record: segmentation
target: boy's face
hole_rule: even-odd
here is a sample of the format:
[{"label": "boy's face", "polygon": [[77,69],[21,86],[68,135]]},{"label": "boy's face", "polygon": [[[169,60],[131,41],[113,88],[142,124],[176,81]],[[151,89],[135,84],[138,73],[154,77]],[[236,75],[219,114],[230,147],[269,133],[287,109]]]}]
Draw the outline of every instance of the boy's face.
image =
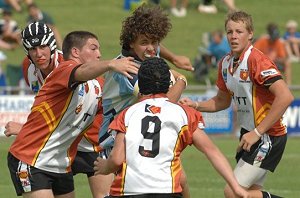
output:
[{"label": "boy's face", "polygon": [[136,40],[132,43],[130,45],[131,51],[139,57],[142,61],[148,58],[156,56],[157,54],[159,43],[158,41],[154,41],[148,38],[144,35],[139,35]]},{"label": "boy's face", "polygon": [[98,40],[94,38],[89,38],[84,46],[79,51],[79,57],[82,63],[85,63],[97,60],[100,60],[101,54],[100,50],[100,46]]},{"label": "boy's face", "polygon": [[233,53],[235,57],[239,57],[243,51],[249,44],[250,43],[252,38],[253,38],[253,32],[249,32],[246,27],[246,24],[242,21],[234,22],[236,21],[229,20],[227,23],[226,27],[227,39]]},{"label": "boy's face", "polygon": [[28,50],[29,55],[31,59],[37,68],[44,70],[48,69],[51,59],[51,54],[50,47],[46,45],[42,45],[40,46],[34,47]]}]

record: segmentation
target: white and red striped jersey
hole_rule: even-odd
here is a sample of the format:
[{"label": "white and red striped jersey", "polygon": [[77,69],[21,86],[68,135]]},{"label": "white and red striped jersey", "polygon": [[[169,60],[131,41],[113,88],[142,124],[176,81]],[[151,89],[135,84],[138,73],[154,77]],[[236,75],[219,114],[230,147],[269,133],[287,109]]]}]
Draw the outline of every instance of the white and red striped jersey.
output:
[{"label": "white and red striped jersey", "polygon": [[158,94],[146,98],[121,112],[111,124],[110,129],[123,133],[125,133],[126,155],[126,160],[123,164],[122,170],[118,172],[112,185],[110,194],[115,196],[126,195],[133,195],[147,193],[178,193],[182,191],[180,184],[180,177],[182,173],[182,169],[180,161],[180,155],[187,145],[192,145],[192,136],[197,127],[204,128],[203,119],[201,113],[189,107],[170,102],[165,94]]},{"label": "white and red striped jersey", "polygon": [[93,123],[96,113],[101,111],[101,103],[100,103],[102,92],[99,80],[92,80],[81,83],[72,83],[72,74],[78,65],[78,63],[72,60],[63,62],[46,78],[46,81],[36,96],[30,113],[26,122],[10,148],[10,151],[15,157],[24,162],[39,169],[56,173],[65,173],[71,171],[71,164],[76,154],[78,144],[84,134]]},{"label": "white and red striped jersey", "polygon": [[[250,45],[239,58],[238,66],[235,70],[233,67],[233,61],[234,57],[230,54],[226,56],[220,61],[218,74],[217,85],[220,90],[229,92],[232,96],[234,102],[237,108],[237,116],[241,127],[249,131],[253,130],[265,118],[269,111],[274,100],[273,94],[268,89],[268,82],[273,83],[272,79],[280,79],[281,74],[277,67],[270,59],[257,49]],[[279,136],[286,133],[286,127],[280,118],[266,133],[273,136]]]}]

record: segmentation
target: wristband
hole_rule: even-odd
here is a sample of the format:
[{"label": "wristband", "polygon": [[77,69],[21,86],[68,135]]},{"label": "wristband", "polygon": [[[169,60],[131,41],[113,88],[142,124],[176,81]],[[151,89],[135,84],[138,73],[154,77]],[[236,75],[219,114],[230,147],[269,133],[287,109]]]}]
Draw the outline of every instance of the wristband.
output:
[{"label": "wristband", "polygon": [[262,137],[262,136],[258,131],[256,127],[254,130],[254,131],[258,137]]},{"label": "wristband", "polygon": [[181,76],[179,76],[176,80],[176,81],[181,80],[183,80],[185,83],[185,87],[187,87],[187,81],[185,77]]}]

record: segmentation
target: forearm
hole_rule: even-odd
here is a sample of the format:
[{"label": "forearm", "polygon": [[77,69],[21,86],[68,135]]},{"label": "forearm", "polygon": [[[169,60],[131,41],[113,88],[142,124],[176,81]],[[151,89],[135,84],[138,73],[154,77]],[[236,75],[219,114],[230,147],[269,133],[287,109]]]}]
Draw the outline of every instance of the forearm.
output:
[{"label": "forearm", "polygon": [[[183,92],[186,87],[186,80],[184,80],[180,78],[178,79],[177,79],[175,84],[171,87],[170,86],[168,93],[167,91],[167,96],[169,99],[171,101],[177,103],[180,98]],[[184,78],[183,76],[182,78]]]},{"label": "forearm", "polygon": [[174,54],[162,45],[160,45],[160,56],[165,59],[172,63],[173,64],[174,64],[174,60],[175,54]]},{"label": "forearm", "polygon": [[82,82],[87,81],[98,77],[105,73],[105,72],[109,70],[109,65],[110,61],[91,61],[93,62],[85,63],[83,64],[76,69],[75,74],[75,81],[80,81],[78,82],[84,81]]},{"label": "forearm", "polygon": [[234,174],[233,173],[232,168],[225,156],[221,153],[219,149],[216,147],[215,149],[211,149],[210,152],[207,152],[206,155],[209,160],[213,166],[214,168],[224,179],[233,190],[239,188],[239,185],[235,178]]}]

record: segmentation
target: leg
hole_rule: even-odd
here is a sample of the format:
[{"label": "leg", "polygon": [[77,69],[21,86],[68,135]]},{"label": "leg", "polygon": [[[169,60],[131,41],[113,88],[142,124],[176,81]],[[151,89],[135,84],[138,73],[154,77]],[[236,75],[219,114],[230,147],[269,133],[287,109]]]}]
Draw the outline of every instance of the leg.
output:
[{"label": "leg", "polygon": [[111,175],[102,175],[92,176],[88,178],[89,184],[93,197],[94,198],[103,198],[103,197],[108,195],[109,193],[110,187],[113,180],[113,174],[109,174]]},{"label": "leg", "polygon": [[54,197],[53,193],[51,189],[41,189],[43,190],[38,190],[30,192],[24,193],[22,194],[23,198],[41,198],[39,197],[48,198],[54,198]]},{"label": "leg", "polygon": [[180,184],[182,188],[182,192],[183,198],[190,198],[190,193],[188,184],[187,179],[186,173],[185,172],[183,168],[182,171],[183,169],[183,174],[181,176],[180,180]]},{"label": "leg", "polygon": [[55,198],[75,198],[75,192],[73,191],[71,192],[66,194],[60,195],[56,195]]}]

